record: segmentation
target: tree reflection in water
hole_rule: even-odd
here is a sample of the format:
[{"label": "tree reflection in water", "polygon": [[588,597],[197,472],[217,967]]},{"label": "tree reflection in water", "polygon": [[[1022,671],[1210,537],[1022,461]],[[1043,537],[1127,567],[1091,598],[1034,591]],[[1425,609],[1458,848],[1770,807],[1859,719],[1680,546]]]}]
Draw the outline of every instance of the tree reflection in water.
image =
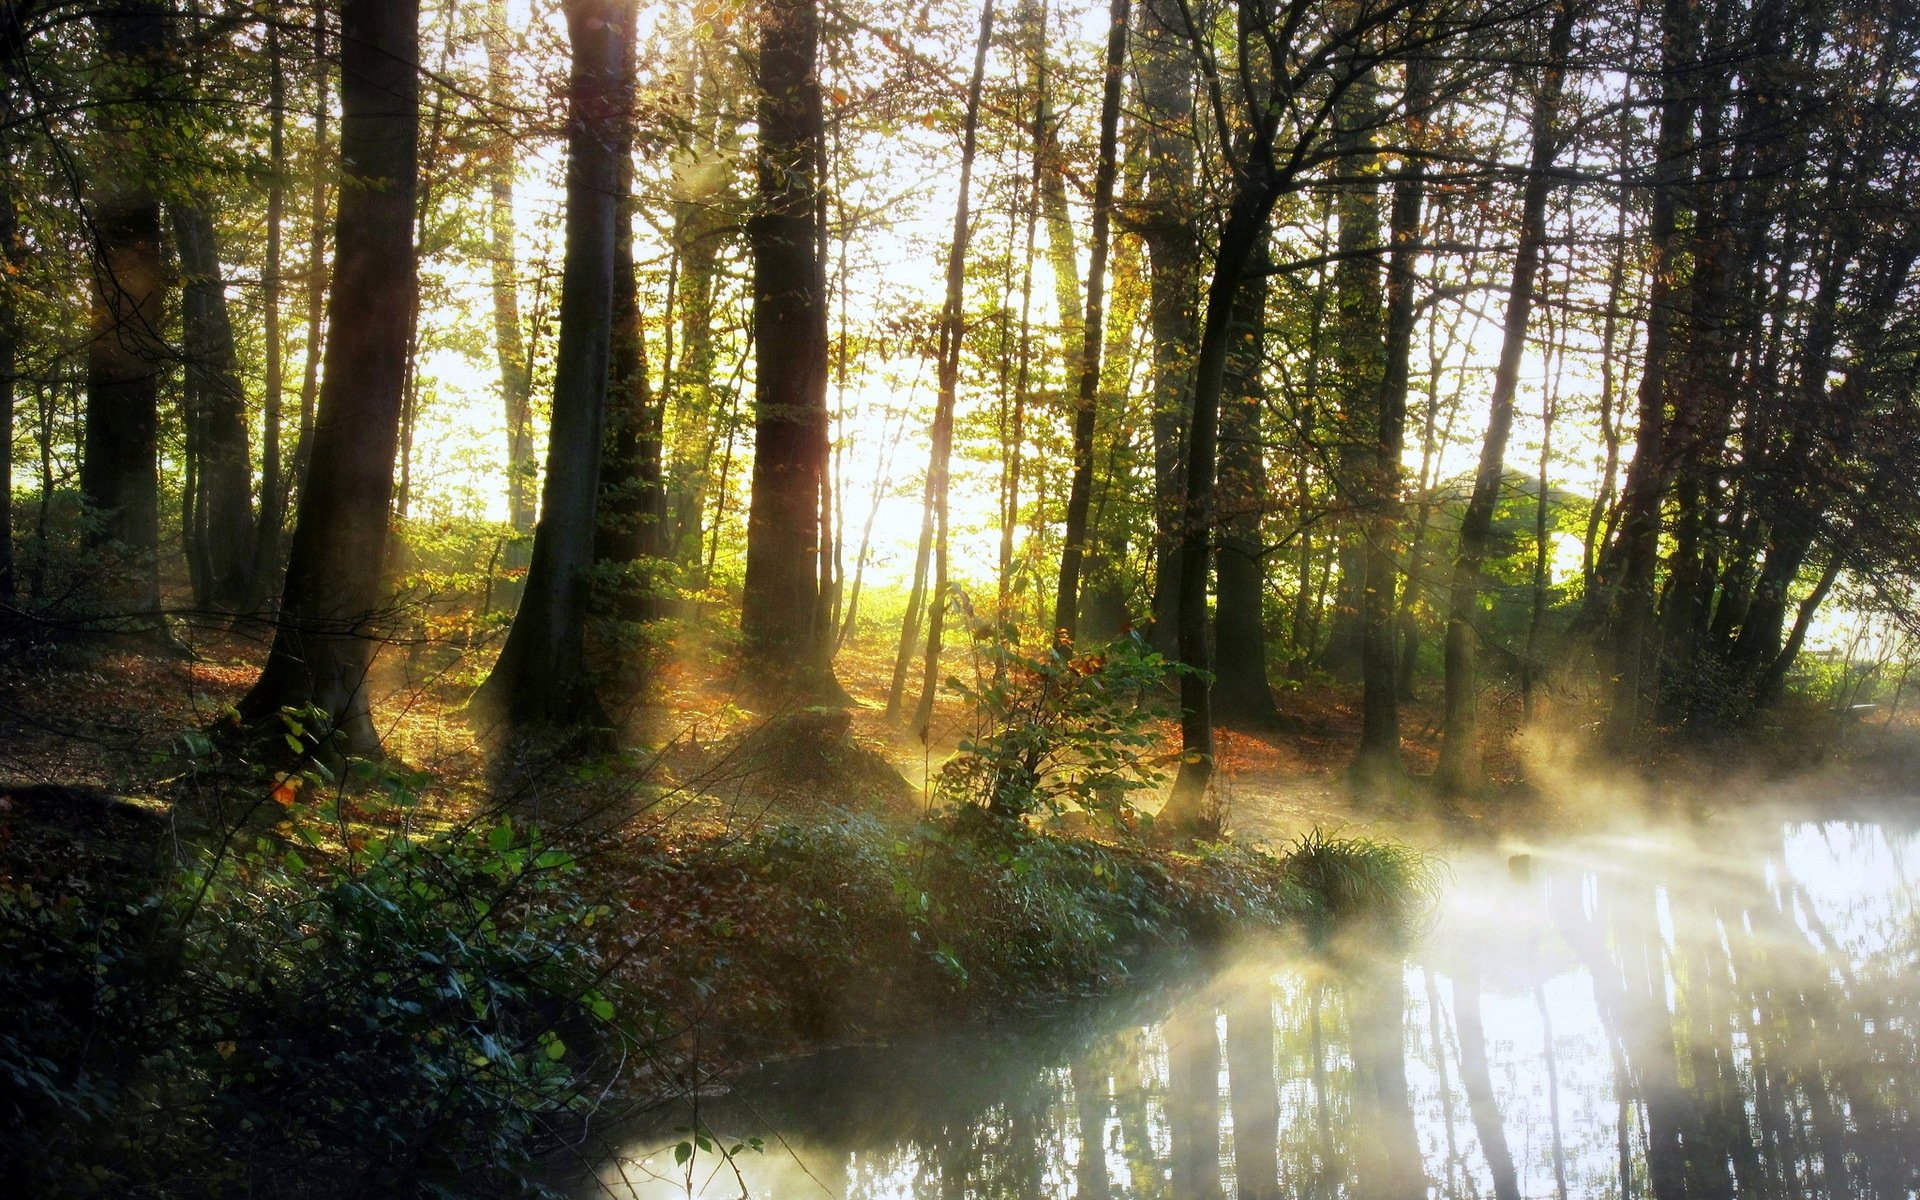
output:
[{"label": "tree reflection in water", "polygon": [[[1017,1200],[1051,1196],[1103,1200],[1378,1200],[1579,1197],[1666,1200],[1892,1200],[1920,1190],[1920,913],[1909,881],[1920,866],[1920,840],[1879,825],[1779,823],[1738,838],[1725,826],[1665,839],[1533,847],[1533,869],[1515,877],[1499,858],[1455,854],[1451,894],[1408,962],[1393,954],[1263,947],[1153,1010],[1144,1000],[1036,1028],[976,1032],[910,1046],[822,1055],[746,1081],[735,1096],[703,1102],[702,1122],[726,1135],[767,1137],[769,1150],[737,1163],[752,1195]],[[617,1195],[685,1195],[684,1182],[649,1180],[643,1160],[670,1164],[672,1135],[644,1136],[601,1177]],[[732,1171],[695,1172],[699,1195],[739,1195]]]}]

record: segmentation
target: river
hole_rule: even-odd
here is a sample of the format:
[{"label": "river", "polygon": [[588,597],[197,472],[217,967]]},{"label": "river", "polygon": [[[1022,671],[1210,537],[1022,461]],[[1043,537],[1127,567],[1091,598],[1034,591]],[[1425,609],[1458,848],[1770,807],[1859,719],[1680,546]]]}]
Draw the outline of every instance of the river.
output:
[{"label": "river", "polygon": [[[1434,914],[1405,947],[1377,937],[1332,949],[1266,944],[1172,988],[1036,1024],[931,1037],[915,1044],[829,1053],[761,1072],[638,1133],[601,1173],[606,1195],[644,1197],[1038,1198],[1212,1200],[1467,1198],[1908,1198],[1920,1196],[1920,841],[1905,823],[1779,818],[1710,821],[1654,835],[1608,835],[1446,852]],[[675,1160],[695,1125],[724,1148],[757,1137],[762,1148]]]}]

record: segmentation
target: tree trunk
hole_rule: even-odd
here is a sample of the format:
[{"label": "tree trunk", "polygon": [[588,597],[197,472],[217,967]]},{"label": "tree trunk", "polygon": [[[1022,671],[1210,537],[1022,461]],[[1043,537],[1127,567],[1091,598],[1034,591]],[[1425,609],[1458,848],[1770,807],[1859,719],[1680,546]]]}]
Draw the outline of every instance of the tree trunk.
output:
[{"label": "tree trunk", "polygon": [[965,329],[964,311],[965,269],[970,233],[970,188],[977,143],[977,124],[987,56],[993,29],[993,0],[984,0],[967,102],[954,224],[946,268],[946,288],[938,346],[939,375],[928,482],[934,508],[933,581],[921,689],[913,721],[922,742],[928,741],[938,679],[949,567],[949,475],[957,384]]},{"label": "tree trunk", "polygon": [[1214,745],[1210,687],[1205,674],[1209,668],[1207,594],[1219,413],[1231,347],[1235,305],[1247,267],[1265,241],[1268,218],[1279,193],[1272,179],[1271,165],[1262,154],[1235,191],[1220,236],[1196,361],[1182,516],[1179,660],[1189,668],[1180,679],[1182,759],[1170,799],[1160,815],[1161,822],[1176,829],[1202,829],[1213,819],[1206,806],[1206,791],[1212,774]]},{"label": "tree trunk", "polygon": [[1640,723],[1642,697],[1646,692],[1646,643],[1652,617],[1662,509],[1669,475],[1666,440],[1667,360],[1678,318],[1672,282],[1683,240],[1678,223],[1680,185],[1687,175],[1692,109],[1684,82],[1697,15],[1685,0],[1663,0],[1660,118],[1648,230],[1651,251],[1644,359],[1638,394],[1638,420],[1634,456],[1627,473],[1615,546],[1600,572],[1601,584],[1611,590],[1608,635],[1613,685],[1606,728],[1607,741],[1624,747]]},{"label": "tree trunk", "polygon": [[279,25],[270,22],[267,31],[267,54],[269,61],[269,176],[266,212],[266,243],[262,279],[264,357],[261,473],[258,512],[243,611],[256,613],[271,597],[280,559],[285,508],[282,441],[285,349],[282,332],[283,237],[287,164],[285,151],[286,97],[285,73]]},{"label": "tree trunk", "polygon": [[[629,622],[647,621],[658,615],[658,571],[668,552],[663,457],[663,411],[652,394],[633,243],[633,122],[622,120],[616,148],[619,176],[614,252],[609,391],[595,558],[611,570],[609,614]],[[632,96],[636,85],[637,57],[634,23],[630,21],[621,66],[620,96]]]},{"label": "tree trunk", "polygon": [[186,404],[199,433],[196,512],[200,518],[199,549],[207,566],[206,593],[195,597],[200,603],[236,611],[245,605],[253,567],[254,528],[251,507],[251,469],[246,404],[218,254],[217,236],[209,213],[196,205],[176,204],[170,207],[175,240],[184,279],[181,298],[186,376]]},{"label": "tree trunk", "polygon": [[1220,536],[1216,553],[1215,676],[1213,703],[1217,719],[1224,725],[1269,726],[1279,719],[1266,667],[1265,569],[1260,526],[1268,502],[1262,426],[1267,395],[1264,381],[1268,252],[1263,244],[1254,254],[1251,276],[1242,282],[1236,308],[1226,388],[1219,420],[1218,504]]},{"label": "tree trunk", "polygon": [[[531,431],[531,371],[519,305],[514,204],[517,144],[509,124],[512,118],[511,66],[507,38],[508,18],[506,0],[489,0],[482,36],[487,60],[487,100],[492,120],[500,125],[488,159],[490,266],[493,304],[493,330],[507,438],[508,519],[514,534],[523,536],[532,530],[535,518],[533,487],[537,474]],[[525,566],[525,549],[515,549],[508,557],[509,566]]]},{"label": "tree trunk", "polygon": [[1153,348],[1151,395],[1154,477],[1154,520],[1153,647],[1167,655],[1178,653],[1180,508],[1183,490],[1183,433],[1188,421],[1189,392],[1197,337],[1196,306],[1202,255],[1192,193],[1196,154],[1193,139],[1193,58],[1185,43],[1183,7],[1177,0],[1148,0],[1140,24],[1140,46],[1137,57],[1141,105],[1148,125],[1147,198],[1139,229],[1150,255],[1149,308]]},{"label": "tree trunk", "polygon": [[[1415,320],[1415,268],[1424,199],[1425,160],[1416,154],[1404,156],[1393,188],[1387,280],[1384,372],[1378,392],[1365,512],[1366,571],[1362,618],[1362,734],[1352,769],[1354,781],[1363,788],[1398,792],[1405,788],[1405,770],[1400,751],[1394,622],[1398,568],[1393,548],[1402,524],[1402,467],[1412,334]],[[1434,60],[1422,51],[1407,63],[1406,111],[1424,118],[1429,104]]]},{"label": "tree trunk", "polygon": [[741,629],[751,658],[770,673],[788,674],[808,689],[828,687],[830,638],[823,635],[817,559],[825,532],[820,526],[820,499],[827,463],[827,294],[816,229],[824,130],[821,92],[817,72],[819,17],[816,0],[765,0],[759,55],[759,182],[761,207],[750,223],[756,346],[755,445]]},{"label": "tree trunk", "polygon": [[[12,605],[17,595],[12,502],[14,457],[13,444],[20,322],[13,285],[21,255],[15,192],[15,153],[12,139],[0,143],[0,605]],[[12,37],[0,42],[0,128],[11,128],[14,119]]]},{"label": "tree trunk", "polygon": [[419,161],[418,0],[343,0],[341,11],[341,161],[352,174],[341,191],[335,233],[337,260],[328,316],[327,367],[310,440],[311,456],[299,502],[278,629],[263,673],[241,704],[243,718],[269,724],[284,707],[316,706],[345,738],[344,750],[375,755],[380,749],[366,692],[366,678],[385,616],[384,575],[410,308],[418,281],[411,227]]},{"label": "tree trunk", "polygon": [[89,533],[93,544],[112,553],[109,605],[147,629],[158,628],[160,609],[158,570],[158,384],[169,353],[161,331],[163,288],[160,203],[138,142],[138,129],[154,118],[152,75],[166,46],[164,9],[148,0],[121,0],[95,18],[104,59],[115,66],[124,95],[98,97],[102,152],[93,170],[90,213],[94,247],[91,337],[88,344],[86,415],[80,475],[81,494],[100,522]]},{"label": "tree trunk", "polygon": [[1070,644],[1077,629],[1081,572],[1088,532],[1093,480],[1093,445],[1097,413],[1104,331],[1105,282],[1117,164],[1118,129],[1124,84],[1124,65],[1131,0],[1111,0],[1098,156],[1094,189],[1091,242],[1080,363],[1073,427],[1073,471],[1067,506],[1063,545],[1052,623],[1056,637]]},{"label": "tree trunk", "polygon": [[[308,258],[305,275],[306,291],[306,349],[300,403],[298,439],[288,485],[292,488],[304,488],[310,462],[320,386],[323,330],[330,288],[330,272],[327,256],[329,201],[327,180],[331,172],[327,151],[331,106],[329,96],[332,64],[327,52],[327,22],[323,17],[315,21],[313,52],[316,64],[314,121],[315,135],[315,160],[309,204]],[[279,563],[272,568],[278,575]]]},{"label": "tree trunk", "polygon": [[[1335,490],[1343,508],[1357,510],[1366,491],[1365,464],[1371,454],[1363,433],[1372,428],[1384,371],[1385,322],[1380,260],[1369,252],[1381,248],[1379,185],[1380,157],[1374,142],[1374,127],[1379,120],[1376,83],[1365,75],[1350,84],[1335,114],[1334,146],[1336,167],[1346,178],[1337,191],[1338,232],[1334,278],[1336,316],[1333,343],[1331,383],[1340,419],[1333,470]],[[1360,677],[1367,548],[1355,512],[1339,530],[1336,585],[1328,634],[1318,664],[1342,682]]]},{"label": "tree trunk", "polygon": [[516,726],[543,724],[593,728],[605,719],[587,675],[585,648],[611,364],[623,148],[629,144],[633,102],[627,63],[635,0],[566,0],[564,7],[572,50],[569,96],[566,233],[552,417],[541,506],[523,598],[497,662],[473,701],[480,715]]},{"label": "tree trunk", "polygon": [[1529,171],[1523,191],[1519,239],[1507,297],[1501,347],[1496,367],[1486,429],[1473,488],[1461,524],[1458,554],[1454,563],[1445,646],[1445,710],[1443,740],[1436,771],[1436,784],[1443,792],[1460,793],[1477,789],[1482,781],[1477,712],[1477,652],[1481,575],[1492,538],[1493,519],[1505,473],[1505,455],[1514,413],[1514,403],[1546,233],[1546,212],[1550,170],[1557,150],[1556,122],[1575,13],[1574,0],[1560,0],[1548,37],[1547,59],[1532,111]]}]

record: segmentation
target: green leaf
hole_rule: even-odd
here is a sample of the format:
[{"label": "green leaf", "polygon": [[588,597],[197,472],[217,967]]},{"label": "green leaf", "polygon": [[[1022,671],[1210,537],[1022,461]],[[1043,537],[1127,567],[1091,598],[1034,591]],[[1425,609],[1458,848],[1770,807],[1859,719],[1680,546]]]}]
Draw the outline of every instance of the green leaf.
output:
[{"label": "green leaf", "polygon": [[491,829],[487,835],[487,842],[490,848],[497,852],[504,852],[510,848],[514,841],[514,833],[510,817],[503,817],[499,823]]},{"label": "green leaf", "polygon": [[567,1048],[564,1042],[557,1036],[547,1042],[545,1049],[546,1057],[551,1061],[558,1061],[565,1056]]}]

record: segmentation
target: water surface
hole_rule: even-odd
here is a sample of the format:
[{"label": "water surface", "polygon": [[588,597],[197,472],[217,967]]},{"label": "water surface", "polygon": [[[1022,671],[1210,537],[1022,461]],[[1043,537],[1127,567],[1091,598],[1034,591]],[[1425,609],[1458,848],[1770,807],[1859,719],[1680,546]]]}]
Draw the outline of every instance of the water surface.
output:
[{"label": "water surface", "polygon": [[[1607,837],[1452,854],[1432,926],[1403,951],[1378,940],[1339,952],[1268,946],[1157,1001],[1134,1000],[1058,1022],[926,1039],[919,1044],[828,1054],[761,1073],[636,1137],[601,1177],[612,1195],[890,1198],[1260,1200],[1303,1198],[1865,1198],[1920,1197],[1920,840],[1903,824],[1782,819],[1714,823],[1657,836]],[[728,1140],[759,1136],[766,1150],[676,1164],[673,1148],[693,1121]]]}]

